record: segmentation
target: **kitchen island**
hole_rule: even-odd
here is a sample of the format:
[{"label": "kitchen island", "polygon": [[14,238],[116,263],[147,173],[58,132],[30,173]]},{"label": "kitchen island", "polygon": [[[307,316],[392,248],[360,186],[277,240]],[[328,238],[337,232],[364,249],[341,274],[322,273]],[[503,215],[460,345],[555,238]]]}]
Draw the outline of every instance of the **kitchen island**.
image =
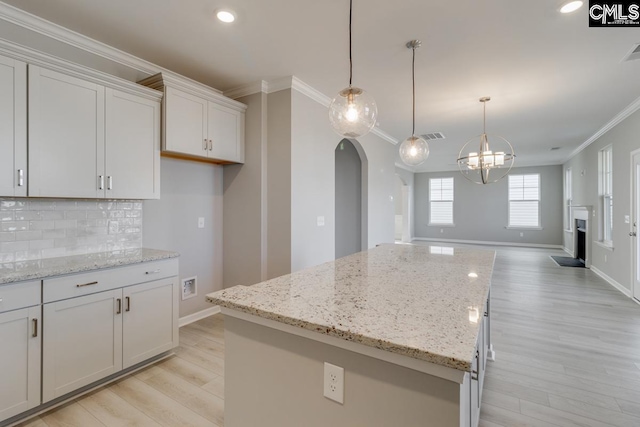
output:
[{"label": "kitchen island", "polygon": [[[232,427],[256,425],[265,426],[476,426],[478,421],[485,362],[492,352],[489,336],[490,309],[489,296],[495,251],[435,246],[383,245],[373,249],[251,286],[239,286],[207,295],[209,302],[221,306],[225,319],[225,426]],[[337,382],[325,362],[344,369],[343,387],[339,371]],[[326,399],[327,389],[334,400]]]}]

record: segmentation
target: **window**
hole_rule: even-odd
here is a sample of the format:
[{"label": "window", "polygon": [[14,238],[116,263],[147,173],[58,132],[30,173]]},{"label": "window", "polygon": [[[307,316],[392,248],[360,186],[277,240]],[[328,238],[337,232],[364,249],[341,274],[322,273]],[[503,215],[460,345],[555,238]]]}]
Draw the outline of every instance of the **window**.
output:
[{"label": "window", "polygon": [[565,226],[565,230],[572,231],[573,227],[571,215],[572,193],[572,179],[571,168],[565,169],[564,194],[564,210]]},{"label": "window", "polygon": [[526,175],[509,175],[508,184],[509,209],[508,220],[508,226],[515,228],[536,228],[540,227],[539,214],[540,190],[540,179],[539,174],[528,174]]},{"label": "window", "polygon": [[430,179],[430,216],[429,223],[431,224],[444,225],[453,225],[454,179],[452,178],[440,178]]},{"label": "window", "polygon": [[612,245],[613,217],[612,172],[612,146],[608,146],[601,150],[599,154],[600,197],[601,221],[601,239],[604,244],[608,245]]}]

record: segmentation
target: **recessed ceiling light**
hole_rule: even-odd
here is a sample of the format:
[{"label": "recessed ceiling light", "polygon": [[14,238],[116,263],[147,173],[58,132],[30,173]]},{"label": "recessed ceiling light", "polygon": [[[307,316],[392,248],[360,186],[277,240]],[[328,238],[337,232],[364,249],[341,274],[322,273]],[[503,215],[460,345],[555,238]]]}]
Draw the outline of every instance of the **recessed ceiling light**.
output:
[{"label": "recessed ceiling light", "polygon": [[236,14],[232,11],[227,9],[221,9],[217,11],[216,12],[216,17],[221,21],[225,23],[230,23],[234,22],[236,18]]},{"label": "recessed ceiling light", "polygon": [[570,13],[575,11],[578,9],[583,5],[583,1],[579,0],[575,1],[570,1],[566,3],[560,8],[560,12],[563,13]]}]

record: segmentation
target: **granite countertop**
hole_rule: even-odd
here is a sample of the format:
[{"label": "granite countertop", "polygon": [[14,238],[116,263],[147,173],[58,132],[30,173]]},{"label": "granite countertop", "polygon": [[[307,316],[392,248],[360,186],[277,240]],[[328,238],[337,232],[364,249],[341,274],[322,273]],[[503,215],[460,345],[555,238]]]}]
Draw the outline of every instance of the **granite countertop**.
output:
[{"label": "granite countertop", "polygon": [[180,253],[169,251],[141,248],[137,249],[120,250],[111,252],[102,252],[90,254],[69,256],[28,261],[24,261],[0,264],[0,284],[45,278],[53,276],[69,274],[146,262],[178,257]]},{"label": "granite countertop", "polygon": [[395,353],[464,371],[471,370],[485,302],[489,291],[495,255],[495,251],[434,246],[395,245],[389,244],[251,286],[238,286],[206,295],[209,302],[220,306]]}]

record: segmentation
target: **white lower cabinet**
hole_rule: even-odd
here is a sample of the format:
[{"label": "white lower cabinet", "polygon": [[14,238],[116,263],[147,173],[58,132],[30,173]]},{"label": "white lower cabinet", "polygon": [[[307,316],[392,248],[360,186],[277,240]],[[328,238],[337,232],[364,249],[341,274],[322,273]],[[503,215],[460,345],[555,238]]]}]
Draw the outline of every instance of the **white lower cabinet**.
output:
[{"label": "white lower cabinet", "polygon": [[122,290],[119,289],[51,303],[44,305],[43,372],[43,402],[47,402],[70,392],[120,371],[122,366]]},{"label": "white lower cabinet", "polygon": [[154,356],[174,348],[178,342],[178,330],[175,326],[178,321],[178,311],[176,305],[179,289],[173,278],[166,279],[129,287],[123,289],[124,314],[123,319],[123,369],[128,368]]},{"label": "white lower cabinet", "polygon": [[41,363],[41,310],[40,281],[34,281],[4,285],[0,285],[0,422],[40,405]]},{"label": "white lower cabinet", "polygon": [[[43,281],[44,290],[43,321],[43,376],[42,387],[43,403],[48,402],[168,351],[178,345],[178,296],[177,259],[95,272],[66,276]],[[137,274],[147,282],[131,284]],[[80,297],[77,293],[87,293]]]}]

